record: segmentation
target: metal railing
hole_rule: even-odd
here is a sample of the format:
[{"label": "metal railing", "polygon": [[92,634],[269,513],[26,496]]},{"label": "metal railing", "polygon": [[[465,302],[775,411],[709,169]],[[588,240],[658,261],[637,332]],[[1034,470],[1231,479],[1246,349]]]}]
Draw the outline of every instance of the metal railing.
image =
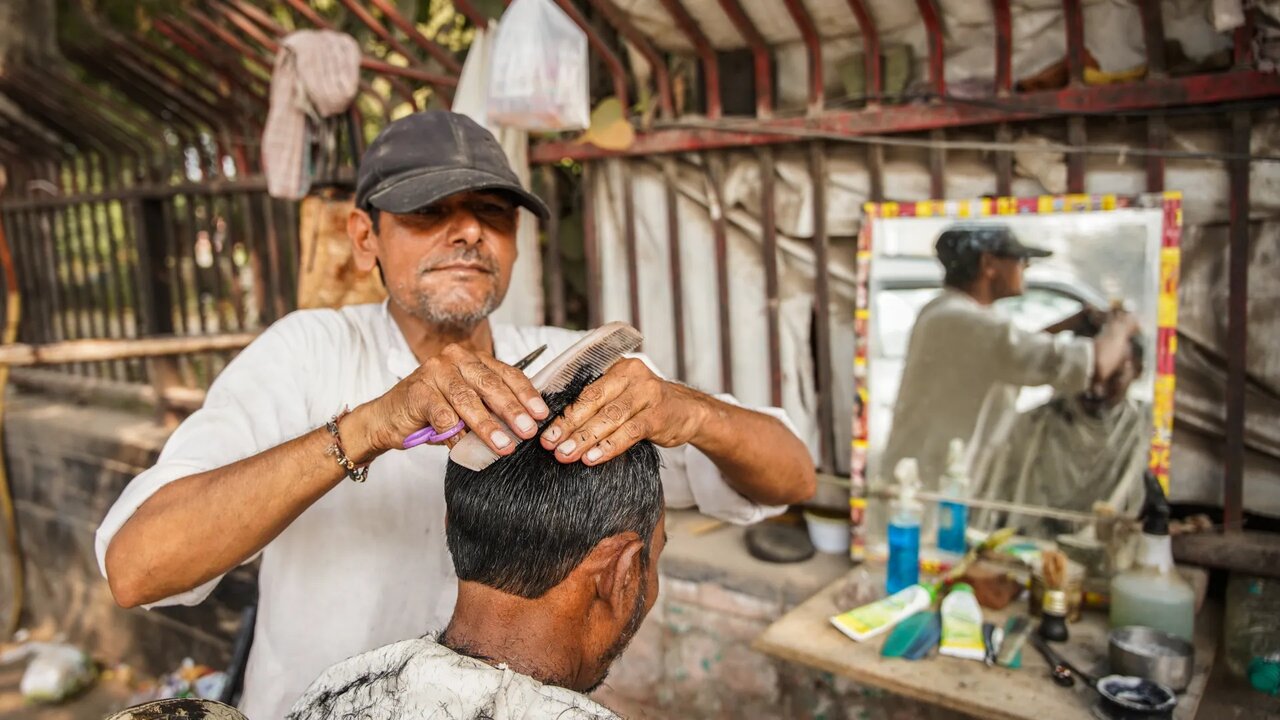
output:
[{"label": "metal railing", "polygon": [[[84,339],[134,339],[173,336],[201,336],[257,332],[295,307],[297,204],[269,198],[261,178],[172,185],[146,185],[93,193],[6,200],[0,207],[0,217],[13,254],[23,304],[19,341],[36,345]],[[127,383],[155,383],[144,358],[131,358],[58,364],[58,370],[80,376]],[[187,387],[206,388],[234,351],[211,351],[172,357],[174,377]]]}]

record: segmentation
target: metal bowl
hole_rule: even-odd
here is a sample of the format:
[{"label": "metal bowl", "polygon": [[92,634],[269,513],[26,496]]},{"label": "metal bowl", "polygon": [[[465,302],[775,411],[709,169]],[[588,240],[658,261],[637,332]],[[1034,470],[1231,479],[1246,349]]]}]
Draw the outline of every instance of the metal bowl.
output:
[{"label": "metal bowl", "polygon": [[1181,638],[1156,629],[1139,626],[1116,628],[1109,634],[1109,659],[1112,673],[1139,677],[1164,685],[1176,692],[1182,692],[1190,683],[1194,666],[1194,648],[1192,644]]}]

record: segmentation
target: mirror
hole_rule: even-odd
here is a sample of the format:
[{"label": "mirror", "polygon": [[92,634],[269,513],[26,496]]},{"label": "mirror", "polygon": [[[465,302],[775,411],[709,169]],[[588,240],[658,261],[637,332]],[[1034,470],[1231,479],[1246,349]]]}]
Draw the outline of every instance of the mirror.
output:
[{"label": "mirror", "polygon": [[[968,526],[987,530],[1015,524],[1024,535],[1049,539],[1080,529],[1100,502],[1118,514],[1134,515],[1143,501],[1142,472],[1152,467],[1166,486],[1172,410],[1180,197],[1170,194],[1127,197],[1104,195],[869,204],[859,242],[855,420],[852,471],[855,560],[882,545],[887,505],[883,500],[904,458],[914,458],[925,510],[920,541],[928,546],[935,537],[938,495],[959,491],[971,500]],[[1051,517],[1017,511],[1044,507]]]}]

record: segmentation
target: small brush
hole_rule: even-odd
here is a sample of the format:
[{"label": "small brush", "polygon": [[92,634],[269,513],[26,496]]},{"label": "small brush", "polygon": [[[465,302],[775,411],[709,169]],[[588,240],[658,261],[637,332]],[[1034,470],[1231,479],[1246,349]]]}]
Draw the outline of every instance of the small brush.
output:
[{"label": "small brush", "polygon": [[1039,635],[1046,640],[1059,642],[1067,640],[1069,635],[1066,623],[1067,607],[1066,583],[1067,573],[1067,557],[1059,551],[1054,550],[1043,553],[1042,564],[1045,588],[1042,604],[1042,614]]},{"label": "small brush", "polygon": [[[584,336],[572,346],[555,358],[532,378],[532,385],[539,393],[544,395],[564,390],[582,371],[598,376],[603,374],[624,355],[639,348],[644,338],[634,327],[622,322],[613,322],[600,327]],[[474,433],[468,433],[450,450],[450,460],[473,471],[482,471],[500,457]],[[499,420],[503,430],[511,437],[517,437]]]}]

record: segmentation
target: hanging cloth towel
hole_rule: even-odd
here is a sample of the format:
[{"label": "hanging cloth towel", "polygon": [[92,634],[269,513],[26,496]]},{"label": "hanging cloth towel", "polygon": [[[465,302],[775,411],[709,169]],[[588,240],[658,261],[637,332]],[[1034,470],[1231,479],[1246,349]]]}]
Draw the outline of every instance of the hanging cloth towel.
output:
[{"label": "hanging cloth towel", "polygon": [[305,196],[310,187],[308,148],[311,129],[318,120],[346,111],[356,96],[358,88],[361,51],[355,39],[344,33],[322,30],[295,31],[284,38],[275,58],[270,91],[270,107],[262,138],[263,163],[269,194],[274,197],[297,200]]}]

